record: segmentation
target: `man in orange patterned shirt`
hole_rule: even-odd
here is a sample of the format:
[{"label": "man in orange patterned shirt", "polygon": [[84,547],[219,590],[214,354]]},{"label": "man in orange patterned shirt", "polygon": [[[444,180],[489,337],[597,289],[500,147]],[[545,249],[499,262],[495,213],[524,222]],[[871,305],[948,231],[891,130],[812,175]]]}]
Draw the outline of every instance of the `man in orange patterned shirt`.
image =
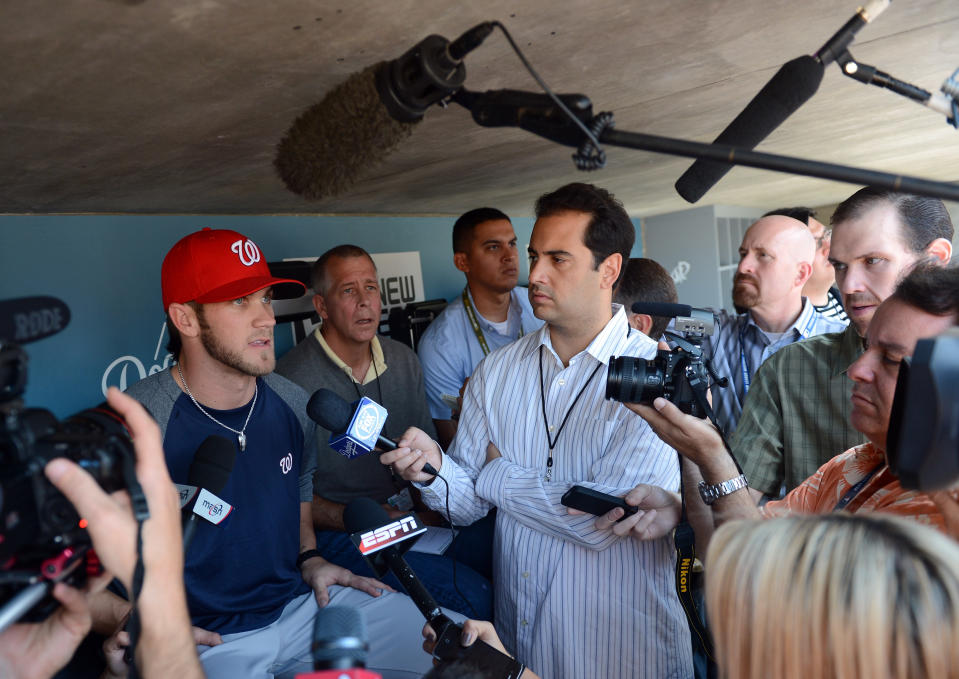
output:
[{"label": "man in orange patterned shirt", "polygon": [[[901,360],[911,355],[918,340],[936,335],[959,323],[959,268],[927,264],[918,266],[880,306],[868,327],[865,352],[847,371],[853,381],[851,425],[866,436],[868,441],[833,458],[783,499],[757,507],[746,490],[745,480],[724,448],[716,429],[707,421],[683,413],[674,405],[659,397],[652,407],[634,404],[627,405],[650,423],[658,436],[685,456],[683,475],[689,519],[695,530],[699,549],[702,553],[715,525],[734,519],[779,516],[791,513],[825,513],[833,511],[880,511],[896,514],[945,529],[943,513],[926,493],[904,489],[886,464],[885,452],[891,407]],[[641,508],[636,514],[614,524],[623,514],[618,508],[597,519],[597,527],[610,528],[620,535],[630,531],[644,540],[667,533],[678,520],[679,496],[654,486],[640,485],[626,495],[626,502]]]}]

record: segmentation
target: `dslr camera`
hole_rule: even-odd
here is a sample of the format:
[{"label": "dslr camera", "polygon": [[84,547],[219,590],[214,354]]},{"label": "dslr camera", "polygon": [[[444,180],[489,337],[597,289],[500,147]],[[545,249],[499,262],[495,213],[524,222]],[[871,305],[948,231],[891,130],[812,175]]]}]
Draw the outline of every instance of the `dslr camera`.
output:
[{"label": "dslr camera", "polygon": [[655,358],[649,360],[630,356],[611,357],[608,370],[605,397],[623,402],[651,405],[654,398],[663,397],[675,404],[681,411],[702,418],[710,414],[706,394],[711,382],[726,387],[729,381],[716,375],[707,359],[703,357],[701,346],[704,339],[713,333],[714,319],[711,311],[678,304],[636,302],[632,307],[633,312],[675,318],[673,331],[667,330],[664,335],[676,346],[670,350],[659,350]]},{"label": "dslr camera", "polygon": [[57,606],[47,594],[53,583],[63,581],[75,586],[83,585],[88,570],[96,573],[98,565],[92,557],[90,538],[73,506],[46,478],[43,467],[54,457],[67,457],[89,472],[106,492],[129,489],[135,513],[145,514],[146,504],[135,476],[135,453],[122,417],[105,404],[78,413],[61,422],[48,410],[24,407],[21,398],[27,383],[27,356],[20,346],[0,340],[0,604],[0,629],[33,609],[27,620],[43,619]]}]

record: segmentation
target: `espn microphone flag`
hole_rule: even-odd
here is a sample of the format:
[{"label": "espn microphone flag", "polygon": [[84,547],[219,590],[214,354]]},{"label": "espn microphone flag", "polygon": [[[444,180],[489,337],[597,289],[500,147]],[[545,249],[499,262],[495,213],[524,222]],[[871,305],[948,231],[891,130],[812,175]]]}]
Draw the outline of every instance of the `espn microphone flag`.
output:
[{"label": "espn microphone flag", "polygon": [[351,538],[363,556],[369,556],[377,551],[415,537],[427,531],[427,527],[419,523],[414,514],[410,514],[383,526],[363,532],[352,533]]}]

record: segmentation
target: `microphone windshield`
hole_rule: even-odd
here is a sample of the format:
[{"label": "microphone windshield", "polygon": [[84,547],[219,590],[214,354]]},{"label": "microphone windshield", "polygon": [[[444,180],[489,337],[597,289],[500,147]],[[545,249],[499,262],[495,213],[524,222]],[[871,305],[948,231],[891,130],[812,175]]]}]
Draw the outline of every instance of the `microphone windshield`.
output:
[{"label": "microphone windshield", "polygon": [[363,532],[389,524],[391,519],[383,507],[370,498],[356,498],[346,505],[344,510],[343,519],[347,532],[352,533]]},{"label": "microphone windshield", "polygon": [[416,122],[400,122],[392,118],[377,91],[375,83],[377,69],[388,67],[384,61],[352,75],[297,118],[278,145],[274,165],[279,176],[290,190],[308,199],[315,200],[338,195],[350,188],[360,177],[385,159],[398,145],[409,137]]},{"label": "microphone windshield", "polygon": [[221,494],[227,482],[235,463],[237,452],[233,441],[224,437],[216,435],[210,435],[201,443],[195,454],[188,473],[188,484],[205,489],[216,495]]},{"label": "microphone windshield", "polygon": [[[823,77],[824,65],[811,56],[806,55],[785,63],[773,77],[716,139],[713,143],[751,150],[815,94]],[[698,160],[675,182],[675,187],[680,196],[691,203],[695,203],[731,169],[732,165],[714,161]]]},{"label": "microphone windshield", "polygon": [[317,611],[314,621],[312,651],[315,670],[365,668],[369,649],[365,621],[360,611],[353,607],[339,606],[328,606]]},{"label": "microphone windshield", "polygon": [[328,431],[336,433],[345,431],[348,427],[353,414],[350,404],[338,395],[329,389],[321,388],[314,393],[309,400],[306,409],[308,416],[315,422]]}]

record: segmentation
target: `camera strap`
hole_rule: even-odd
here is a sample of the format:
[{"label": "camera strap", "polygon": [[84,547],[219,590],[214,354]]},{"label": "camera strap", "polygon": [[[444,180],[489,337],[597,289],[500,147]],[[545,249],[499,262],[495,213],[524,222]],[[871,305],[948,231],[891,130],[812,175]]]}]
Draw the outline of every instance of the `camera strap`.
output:
[{"label": "camera strap", "polygon": [[138,679],[139,675],[136,667],[133,661],[141,629],[139,613],[137,604],[142,590],[144,575],[142,534],[143,522],[150,517],[149,508],[144,493],[135,473],[135,464],[131,456],[125,456],[123,473],[130,498],[134,517],[137,523],[136,550],[137,558],[132,579],[130,595],[131,611],[126,627],[130,639],[130,643],[124,653],[124,658],[129,666],[129,678]]},{"label": "camera strap", "polygon": [[677,555],[675,578],[677,595],[686,616],[691,634],[696,638],[711,662],[715,662],[715,658],[711,634],[699,612],[693,593],[693,566],[696,560],[695,537],[694,531],[688,520],[683,485],[681,480],[680,493],[682,498],[682,508],[680,520],[674,531],[674,545]]},{"label": "camera strap", "polygon": [[[680,478],[681,516],[674,533],[674,545],[677,553],[676,576],[676,591],[687,618],[691,634],[697,638],[710,663],[715,663],[715,656],[712,638],[706,625],[697,608],[693,593],[692,577],[693,573],[692,569],[696,559],[695,533],[688,519],[685,491],[682,473],[683,457],[679,453]],[[689,383],[698,404],[709,420],[718,431],[726,449],[740,473],[744,473],[731,450],[706,396],[707,386],[697,378]]]},{"label": "camera strap", "polygon": [[132,608],[126,628],[129,636],[128,656],[129,660],[129,678],[138,679],[139,675],[134,660],[141,629],[139,610],[137,604],[142,589],[144,576],[144,569],[142,557],[142,520],[137,521],[137,537],[136,541],[137,559],[131,584],[132,588],[130,595]]}]

